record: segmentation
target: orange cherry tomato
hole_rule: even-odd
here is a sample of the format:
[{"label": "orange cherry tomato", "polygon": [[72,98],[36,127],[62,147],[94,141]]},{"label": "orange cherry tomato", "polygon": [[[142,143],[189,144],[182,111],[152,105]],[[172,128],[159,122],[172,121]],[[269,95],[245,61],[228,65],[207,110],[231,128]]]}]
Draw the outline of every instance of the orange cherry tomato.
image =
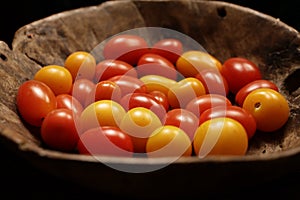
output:
[{"label": "orange cherry tomato", "polygon": [[170,87],[169,91],[167,95],[169,104],[172,108],[185,108],[186,105],[193,99],[202,95],[206,94],[205,88],[201,82],[201,81],[196,78],[192,77],[188,77],[183,79],[176,84],[171,87]]},{"label": "orange cherry tomato", "polygon": [[185,77],[193,77],[201,71],[201,70],[206,69],[210,69],[221,70],[222,66],[222,65],[219,60],[218,60],[207,52],[199,51],[186,51],[179,57],[176,63],[176,67],[179,72]]},{"label": "orange cherry tomato", "polygon": [[37,80],[43,82],[51,88],[55,95],[64,94],[65,94],[69,93],[72,87],[73,80],[72,77],[71,73],[65,68],[61,66],[55,65],[47,65],[38,70],[34,76],[34,80]]},{"label": "orange cherry tomato", "polygon": [[95,74],[96,60],[92,54],[84,51],[76,51],[68,55],[68,56],[65,60],[64,67],[69,70],[72,76],[74,82],[76,79],[80,79],[82,78],[86,79],[93,80],[94,74]]},{"label": "orange cherry tomato", "polygon": [[203,158],[207,156],[214,155],[245,155],[247,151],[248,147],[248,137],[246,131],[242,125],[237,121],[231,118],[225,117],[217,117],[219,118],[214,118],[206,121],[199,126],[195,133],[193,144],[194,149],[195,153],[199,158]]},{"label": "orange cherry tomato", "polygon": [[147,156],[150,157],[179,157],[177,158],[184,156],[184,157],[193,155],[192,154],[192,144],[189,137],[187,135],[184,131],[176,126],[169,125],[165,125],[156,129],[151,135],[148,140],[146,144],[146,148]]},{"label": "orange cherry tomato", "polygon": [[288,121],[290,113],[289,103],[283,95],[276,91],[272,89],[268,88],[260,88],[255,90],[248,94],[244,102],[242,107],[255,117],[257,125],[257,129],[261,131],[267,132],[271,132],[275,131],[279,129]]}]

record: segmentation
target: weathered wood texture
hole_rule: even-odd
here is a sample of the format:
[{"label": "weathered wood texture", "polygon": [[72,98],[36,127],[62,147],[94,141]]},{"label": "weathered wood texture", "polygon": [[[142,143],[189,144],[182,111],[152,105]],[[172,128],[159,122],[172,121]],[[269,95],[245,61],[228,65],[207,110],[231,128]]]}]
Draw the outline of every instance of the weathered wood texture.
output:
[{"label": "weathered wood texture", "polygon": [[[59,158],[92,162],[96,160],[83,156],[66,154],[45,149],[40,145],[39,141],[30,134],[31,129],[23,125],[17,114],[15,103],[16,92],[19,85],[24,81],[31,78],[36,70],[45,65],[52,64],[58,64],[62,65],[67,55],[77,50],[93,51],[94,47],[109,37],[122,31],[145,26],[169,28],[183,33],[191,37],[201,44],[206,50],[221,61],[233,56],[243,56],[257,63],[264,74],[264,78],[272,80],[277,84],[282,94],[286,96],[290,104],[291,110],[291,115],[287,125],[275,133],[268,134],[264,133],[256,134],[250,143],[248,155],[242,157],[206,158],[200,160],[196,158],[189,158],[183,161],[178,161],[179,165],[183,163],[193,163],[188,174],[195,170],[208,169],[210,162],[212,169],[217,169],[214,164],[225,167],[220,172],[210,171],[222,177],[221,173],[226,169],[238,176],[240,175],[232,170],[238,168],[231,166],[238,162],[248,162],[246,170],[251,170],[251,165],[262,169],[270,169],[257,164],[266,160],[277,164],[276,159],[289,160],[300,154],[300,120],[299,105],[300,51],[300,37],[299,33],[279,20],[250,9],[227,3],[210,1],[167,1],[113,1],[104,3],[100,5],[63,12],[32,23],[20,28],[15,35],[11,51],[4,42],[0,43],[0,74],[1,78],[0,85],[0,131],[2,136],[20,145],[22,149],[53,158]],[[95,178],[103,174],[95,172],[96,174],[94,178],[89,175],[79,178],[86,181],[90,178],[97,182]],[[169,179],[175,171],[171,166],[168,176]],[[117,161],[126,165],[127,159],[121,159]],[[118,162],[113,158],[109,158],[107,162]],[[76,167],[81,167],[81,163],[75,163]],[[130,164],[135,164],[134,160],[130,159]],[[127,175],[124,179],[131,183]],[[244,165],[237,164],[240,170]],[[72,176],[71,172],[64,172],[70,176]],[[143,191],[140,187],[132,183],[136,187]],[[149,161],[143,160],[145,165]],[[94,165],[89,167],[95,170]]]}]

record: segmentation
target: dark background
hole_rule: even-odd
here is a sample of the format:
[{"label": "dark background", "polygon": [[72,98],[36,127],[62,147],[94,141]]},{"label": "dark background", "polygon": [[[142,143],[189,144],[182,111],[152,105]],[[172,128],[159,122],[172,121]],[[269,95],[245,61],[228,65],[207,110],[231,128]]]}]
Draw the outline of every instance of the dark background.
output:
[{"label": "dark background", "polygon": [[[0,145],[0,158],[1,156],[0,170],[1,196],[9,196],[9,199],[18,199],[22,198],[31,199],[86,199],[92,198],[107,199],[113,197],[113,194],[99,194],[87,188],[82,188],[81,186],[58,177],[54,177],[44,172],[37,169],[25,160],[17,156],[4,147]],[[30,0],[24,1],[20,1],[8,0],[5,4],[1,3],[0,22],[0,39],[11,45],[15,31],[22,26],[37,20],[62,11],[69,10],[85,6],[101,4],[102,0],[52,0],[34,1]],[[300,172],[287,177],[285,177],[277,182],[260,187],[246,188],[243,190],[233,192],[229,191],[225,194],[222,194],[222,199],[253,199],[258,197],[263,198],[272,198],[279,197],[287,199],[297,199],[300,195]],[[288,0],[276,2],[269,0],[231,0],[230,2],[252,8],[259,11],[277,18],[300,31],[300,7],[296,6],[294,0]]]}]

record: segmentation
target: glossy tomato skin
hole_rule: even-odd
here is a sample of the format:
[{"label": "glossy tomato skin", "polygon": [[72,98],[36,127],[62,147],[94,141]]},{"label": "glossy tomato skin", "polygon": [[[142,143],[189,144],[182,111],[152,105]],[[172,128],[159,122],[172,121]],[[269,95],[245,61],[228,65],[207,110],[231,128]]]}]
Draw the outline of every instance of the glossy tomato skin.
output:
[{"label": "glossy tomato skin", "polygon": [[47,85],[42,82],[35,80],[28,80],[20,85],[18,89],[17,98],[16,96],[17,107],[18,111],[23,119],[28,123],[34,126],[40,127],[44,119],[49,112],[57,108],[57,104],[55,95],[53,92]]},{"label": "glossy tomato skin", "polygon": [[182,54],[178,59],[176,63],[176,69],[185,77],[193,77],[201,71],[201,70],[206,69],[220,70],[222,66],[221,62],[207,52],[191,50],[192,51],[187,51]]},{"label": "glossy tomato skin", "polygon": [[205,88],[208,94],[218,94],[222,95],[227,96],[229,92],[228,85],[226,79],[220,74],[219,70],[211,69],[204,69],[200,71],[195,77],[201,81]]},{"label": "glossy tomato skin", "polygon": [[142,154],[146,152],[146,144],[149,137],[155,129],[162,126],[162,125],[161,121],[156,114],[149,109],[142,107],[135,107],[126,112],[120,123],[119,128],[124,131],[130,135],[133,143],[134,151],[136,153],[142,153]]},{"label": "glossy tomato skin", "polygon": [[244,102],[242,107],[254,116],[257,124],[257,129],[264,132],[272,132],[277,130],[281,128],[287,122],[289,118],[290,112],[289,104],[286,98],[280,93],[272,89],[268,88],[260,88],[255,90],[248,94]]},{"label": "glossy tomato skin", "polygon": [[139,78],[140,77],[153,74],[162,76],[175,80],[177,79],[177,72],[174,65],[168,60],[160,55],[151,53],[147,53],[147,54],[142,55],[139,60],[136,67]]},{"label": "glossy tomato skin", "polygon": [[57,95],[62,94],[69,93],[72,87],[73,79],[71,74],[65,67],[57,65],[47,65],[38,70],[35,74],[34,79],[45,83],[45,84],[49,86],[56,96]]},{"label": "glossy tomato skin", "polygon": [[143,107],[149,109],[153,112],[162,120],[162,119],[166,113],[166,111],[164,107],[151,95],[147,93],[131,93],[122,97],[122,98],[120,101],[120,103],[126,111],[136,107]]},{"label": "glossy tomato skin", "polygon": [[236,94],[242,87],[251,82],[255,80],[259,80],[262,79],[262,75],[259,68],[258,67],[255,63],[245,58],[239,57],[232,57],[224,61],[222,68],[221,69],[221,73],[223,76],[227,81],[229,89],[233,94]]},{"label": "glossy tomato skin", "polygon": [[75,150],[79,137],[77,130],[76,124],[78,119],[77,120],[77,115],[72,114],[74,112],[69,109],[63,108],[59,108],[61,109],[56,109],[47,114],[41,126],[41,137],[43,142],[48,146],[56,150],[64,151],[68,151],[70,152]]},{"label": "glossy tomato skin", "polygon": [[72,91],[71,95],[73,96],[81,103],[84,108],[90,104],[92,102],[90,98],[88,98],[92,93],[95,89],[95,83],[92,81],[91,80],[82,78],[83,79],[78,79],[74,82],[72,87]]},{"label": "glossy tomato skin", "polygon": [[146,148],[147,156],[151,158],[154,157],[173,157],[177,158],[191,156],[192,154],[192,144],[189,138],[185,132],[181,129],[175,126],[169,125],[165,125],[161,127],[160,127],[153,131],[146,144]]},{"label": "glossy tomato skin", "polygon": [[56,96],[57,106],[57,108],[66,108],[72,110],[74,114],[78,115],[79,116],[83,110],[83,107],[79,101],[73,96],[69,94],[61,94]]},{"label": "glossy tomato skin", "polygon": [[249,112],[242,108],[241,107],[232,105],[233,106],[228,106],[225,108],[222,106],[208,109],[201,114],[199,120],[199,124],[201,124],[208,120],[215,118],[222,117],[228,117],[234,119],[242,124],[246,131],[248,136],[248,140],[252,138],[256,131],[256,122],[254,117]]},{"label": "glossy tomato skin", "polygon": [[94,75],[95,71],[96,64],[96,60],[94,56],[88,52],[82,51],[76,51],[72,53],[68,55],[68,56],[65,60],[64,67],[69,70],[72,75],[73,81],[84,78],[84,79],[93,80]]},{"label": "glossy tomato skin", "polygon": [[117,102],[119,102],[121,98],[122,94],[122,92],[120,86],[116,83],[112,81],[107,80],[103,80],[95,84],[93,91],[92,90],[86,100],[86,102],[89,102],[89,104],[100,100],[113,100]]},{"label": "glossy tomato skin", "polygon": [[271,81],[263,79],[259,80],[256,80],[249,83],[244,86],[239,90],[235,96],[235,103],[240,106],[242,106],[245,99],[249,93],[256,89],[261,88],[269,88],[273,89],[278,92],[279,90],[275,83],[274,83]]},{"label": "glossy tomato skin", "polygon": [[189,137],[191,141],[193,140],[195,131],[198,127],[199,121],[198,117],[190,111],[187,110],[182,108],[177,108],[169,111],[166,114],[163,121],[164,125],[172,125],[178,127],[184,131]]},{"label": "glossy tomato skin", "polygon": [[169,105],[167,96],[162,92],[157,90],[154,90],[148,93],[153,96],[165,109],[167,112],[169,109]]},{"label": "glossy tomato skin", "polygon": [[137,77],[137,73],[135,68],[133,66],[126,62],[120,60],[116,60],[108,59],[106,60],[101,61],[96,65],[94,81],[96,82],[96,83],[100,81],[106,80],[114,76],[121,75],[126,75],[134,77]]},{"label": "glossy tomato skin", "polygon": [[206,121],[199,126],[196,131],[193,143],[195,153],[199,158],[203,158],[207,156],[224,155],[245,155],[247,151],[248,147],[248,137],[246,131],[242,125],[237,121],[231,118],[225,117],[217,117],[219,118],[214,118]]},{"label": "glossy tomato skin", "polygon": [[196,78],[192,77],[188,77],[181,80],[171,87],[170,88],[167,95],[169,104],[171,108],[183,108],[193,99],[199,96],[206,94],[206,90],[201,81]]},{"label": "glossy tomato skin", "polygon": [[175,64],[178,59],[183,52],[183,45],[181,41],[173,38],[166,38],[161,40],[160,40],[153,45],[150,51],[152,53],[154,53],[159,55],[167,59],[172,63]]},{"label": "glossy tomato skin", "polygon": [[122,95],[123,96],[130,93],[146,93],[147,91],[147,89],[144,83],[138,78],[126,75],[118,75],[111,78],[107,80],[110,81],[114,82],[120,87]]},{"label": "glossy tomato skin", "polygon": [[198,117],[206,110],[210,108],[214,108],[218,106],[221,106],[225,108],[228,106],[232,105],[231,101],[226,97],[222,95],[216,94],[207,94],[200,96],[193,99],[186,105],[185,109],[186,109],[192,112]]},{"label": "glossy tomato skin", "polygon": [[108,40],[104,46],[103,53],[105,59],[114,59],[123,61],[128,63],[131,65],[135,66],[137,63],[139,58],[144,54],[148,52],[149,52],[149,47],[146,41],[141,37],[137,35],[123,34],[119,35],[117,35],[112,37]]},{"label": "glossy tomato skin", "polygon": [[80,154],[93,155],[98,155],[119,156],[132,157],[133,153],[133,144],[129,135],[117,127],[111,126],[101,126],[103,127],[98,127],[90,129],[81,134],[77,145],[77,149]]}]

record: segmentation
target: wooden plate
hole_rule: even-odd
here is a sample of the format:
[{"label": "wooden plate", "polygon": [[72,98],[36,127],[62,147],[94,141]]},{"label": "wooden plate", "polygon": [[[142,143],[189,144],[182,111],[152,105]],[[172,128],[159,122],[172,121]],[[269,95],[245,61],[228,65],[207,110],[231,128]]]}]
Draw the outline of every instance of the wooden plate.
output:
[{"label": "wooden plate", "polygon": [[[219,1],[189,1],[161,0],[123,1],[107,1],[99,5],[62,12],[34,22],[20,28],[15,34],[11,50],[5,42],[0,42],[0,137],[1,144],[25,158],[34,165],[48,172],[65,178],[102,192],[118,194],[133,197],[196,196],[200,192],[207,193],[224,190],[230,187],[244,187],[255,183],[262,177],[269,181],[299,169],[300,149],[299,116],[300,56],[299,52],[300,40],[299,33],[293,28],[270,16],[241,6]],[[198,42],[210,53],[221,61],[234,56],[243,56],[257,63],[263,73],[265,79],[273,80],[279,88],[281,93],[288,99],[291,110],[291,114],[287,124],[280,130],[271,134],[262,133],[256,135],[250,143],[247,155],[243,156],[225,156],[207,157],[200,159],[195,157],[181,158],[172,162],[165,158],[154,159],[140,158],[95,157],[59,152],[44,148],[39,139],[32,134],[36,131],[22,122],[18,115],[15,103],[16,93],[19,85],[26,80],[31,79],[36,71],[41,67],[50,64],[62,64],[67,55],[77,50],[83,50],[90,51],[97,45],[107,38],[123,31],[142,27],[161,27],[175,30],[189,36]]]}]

